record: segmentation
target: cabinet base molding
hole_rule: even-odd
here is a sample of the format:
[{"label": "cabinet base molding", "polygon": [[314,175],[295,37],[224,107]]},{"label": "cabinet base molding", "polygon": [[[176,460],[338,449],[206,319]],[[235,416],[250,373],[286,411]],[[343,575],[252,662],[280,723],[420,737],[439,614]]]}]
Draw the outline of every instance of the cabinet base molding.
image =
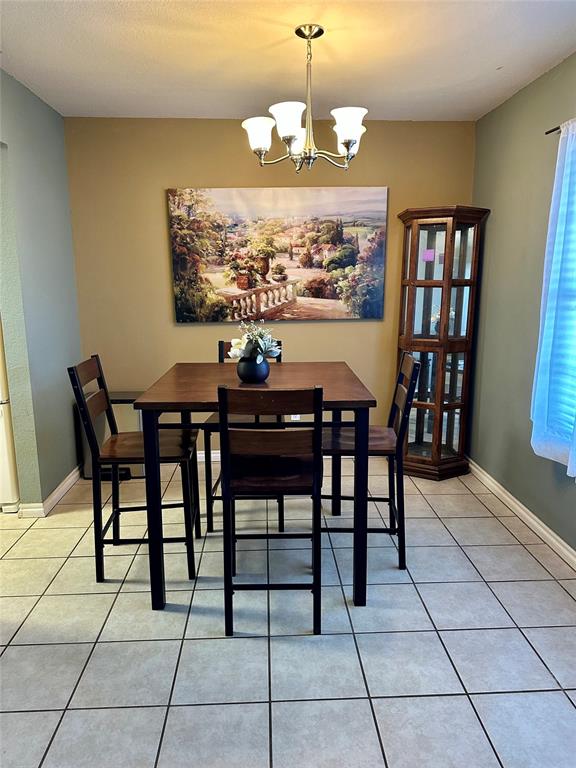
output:
[{"label": "cabinet base molding", "polygon": [[436,465],[427,465],[419,462],[413,461],[407,456],[404,461],[404,471],[408,475],[426,479],[430,479],[439,481],[470,473],[469,461],[464,457],[459,457],[452,462],[446,462]]}]

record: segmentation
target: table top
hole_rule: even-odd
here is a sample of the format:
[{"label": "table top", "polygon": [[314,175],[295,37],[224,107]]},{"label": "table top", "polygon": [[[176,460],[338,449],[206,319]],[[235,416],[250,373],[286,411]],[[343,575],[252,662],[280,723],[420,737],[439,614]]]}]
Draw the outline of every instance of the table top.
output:
[{"label": "table top", "polygon": [[170,369],[135,401],[134,408],[141,410],[178,411],[187,410],[200,412],[218,410],[217,389],[219,385],[234,387],[272,389],[292,389],[323,386],[324,409],[349,409],[365,407],[375,407],[377,403],[375,398],[345,362],[283,362],[270,364],[270,376],[264,384],[252,385],[241,383],[237,376],[235,363],[177,363]]}]

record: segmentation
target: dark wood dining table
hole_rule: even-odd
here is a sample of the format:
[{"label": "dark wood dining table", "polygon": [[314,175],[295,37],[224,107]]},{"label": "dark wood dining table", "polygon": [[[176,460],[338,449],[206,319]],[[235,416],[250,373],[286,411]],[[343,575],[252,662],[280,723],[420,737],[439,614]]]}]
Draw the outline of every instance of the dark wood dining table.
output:
[{"label": "dark wood dining table", "polygon": [[[217,387],[223,385],[233,387],[258,387],[268,389],[293,389],[319,386],[323,387],[324,411],[333,411],[336,423],[340,421],[342,411],[352,412],[355,432],[353,566],[353,600],[355,605],[362,606],[366,604],[367,558],[368,458],[369,409],[376,406],[376,399],[345,362],[285,362],[272,366],[268,380],[264,384],[252,385],[242,384],[237,377],[235,365],[228,363],[177,363],[135,401],[134,407],[142,412],[145,454],[149,562],[152,609],[161,610],[166,604],[159,453],[159,429],[190,428],[199,427],[191,419],[191,414],[218,411]],[[181,413],[181,424],[159,422],[163,413]],[[290,424],[297,427],[297,421]]]}]

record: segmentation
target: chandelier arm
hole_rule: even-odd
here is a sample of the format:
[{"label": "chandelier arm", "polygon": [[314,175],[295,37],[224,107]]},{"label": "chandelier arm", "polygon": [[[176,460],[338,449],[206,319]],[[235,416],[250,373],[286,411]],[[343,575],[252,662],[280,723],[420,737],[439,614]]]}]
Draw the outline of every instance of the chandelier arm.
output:
[{"label": "chandelier arm", "polygon": [[346,160],[348,155],[337,153],[331,152],[326,150],[318,149],[317,151],[317,155],[325,158],[332,157],[332,158]]},{"label": "chandelier arm", "polygon": [[260,157],[260,165],[262,166],[267,165],[276,164],[291,157],[291,156],[288,152],[287,154],[271,160],[266,160],[262,157],[261,159]]},{"label": "chandelier arm", "polygon": [[342,164],[337,162],[333,159],[325,154],[318,152],[318,156],[336,167],[347,170],[349,167],[349,163],[345,160]]}]

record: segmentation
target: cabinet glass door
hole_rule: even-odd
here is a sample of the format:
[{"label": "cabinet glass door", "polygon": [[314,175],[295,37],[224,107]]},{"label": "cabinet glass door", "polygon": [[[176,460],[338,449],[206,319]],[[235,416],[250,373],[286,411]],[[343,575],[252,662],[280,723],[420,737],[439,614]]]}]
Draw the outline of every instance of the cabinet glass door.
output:
[{"label": "cabinet glass door", "polygon": [[444,265],[446,246],[446,236],[447,228],[446,224],[423,224],[419,226],[418,239],[418,246],[416,276],[416,280],[442,280],[444,272]]},{"label": "cabinet glass door", "polygon": [[408,443],[407,450],[408,454],[412,456],[431,459],[433,448],[433,438],[435,413],[432,409],[413,407],[410,414],[408,430]]},{"label": "cabinet glass door", "polygon": [[472,276],[472,271],[474,251],[474,242],[476,225],[470,224],[458,223],[455,228],[454,237],[454,248],[453,269],[452,278],[470,280]]},{"label": "cabinet glass door", "polygon": [[442,458],[446,458],[458,455],[460,451],[461,416],[461,409],[453,409],[444,412],[442,418],[442,435],[441,454]]},{"label": "cabinet glass door", "polygon": [[419,402],[434,402],[436,397],[436,384],[438,360],[438,353],[429,351],[417,351],[411,353],[421,366],[414,399]]},{"label": "cabinet glass door", "polygon": [[440,332],[440,324],[442,300],[442,287],[416,286],[414,290],[415,292],[413,327],[413,334],[414,338],[434,338],[439,336]]},{"label": "cabinet glass door", "polygon": [[448,332],[449,337],[463,337],[467,336],[468,330],[469,304],[471,286],[457,286],[451,288],[450,297]]},{"label": "cabinet glass door", "polygon": [[446,365],[444,391],[444,395],[443,399],[444,403],[453,403],[462,401],[463,384],[464,376],[465,355],[462,351],[455,353],[447,353],[446,358]]}]

